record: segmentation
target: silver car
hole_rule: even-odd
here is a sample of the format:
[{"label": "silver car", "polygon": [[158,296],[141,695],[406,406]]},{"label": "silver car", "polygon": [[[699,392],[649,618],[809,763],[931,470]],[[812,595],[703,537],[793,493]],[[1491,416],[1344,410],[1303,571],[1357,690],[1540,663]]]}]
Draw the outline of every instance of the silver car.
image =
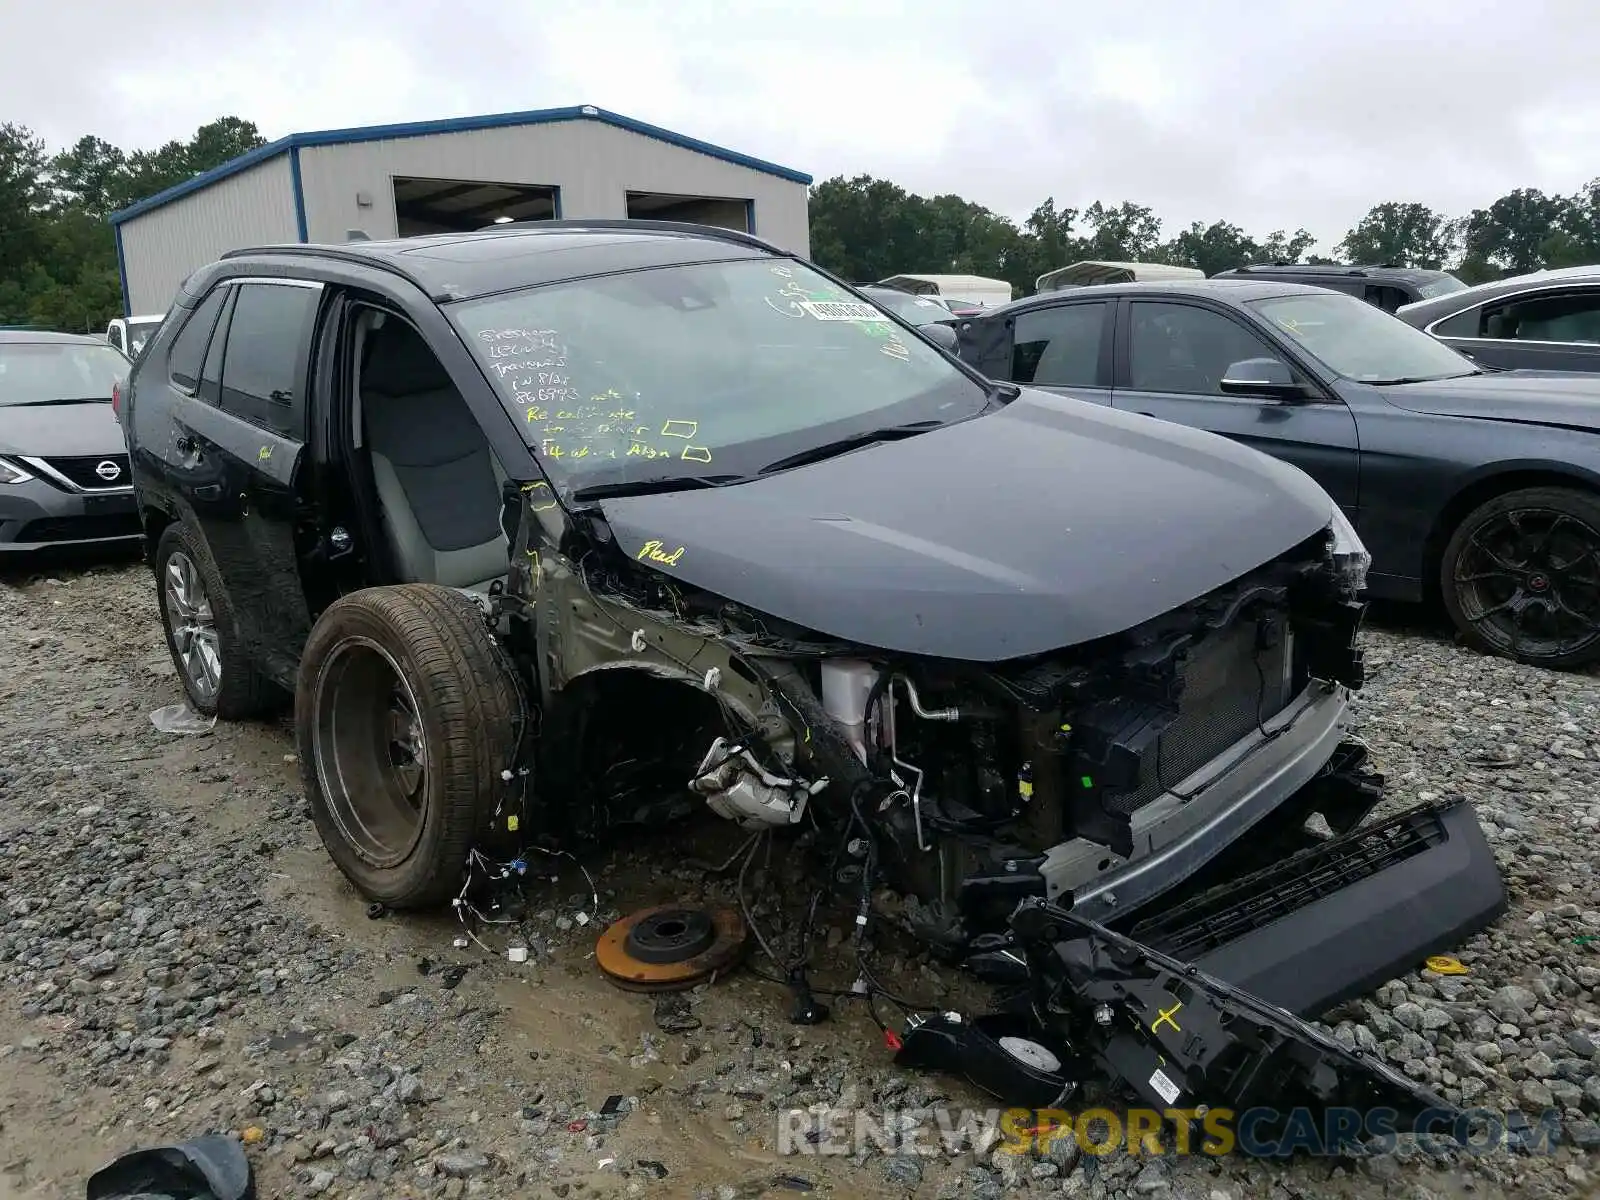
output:
[{"label": "silver car", "polygon": [[97,546],[136,541],[142,535],[132,490],[125,440],[114,409],[114,394],[125,386],[131,363],[125,355],[96,336],[21,330],[0,331],[0,554],[35,551],[57,546]]}]

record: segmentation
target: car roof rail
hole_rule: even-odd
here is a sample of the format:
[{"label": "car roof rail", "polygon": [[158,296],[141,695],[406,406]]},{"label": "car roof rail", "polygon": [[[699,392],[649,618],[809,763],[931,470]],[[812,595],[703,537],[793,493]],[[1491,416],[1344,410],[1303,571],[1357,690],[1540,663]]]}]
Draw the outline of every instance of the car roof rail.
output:
[{"label": "car roof rail", "polygon": [[627,218],[564,219],[538,219],[493,223],[481,227],[476,232],[518,231],[549,232],[591,230],[670,233],[727,241],[784,255],[786,251],[748,232],[692,222]]}]

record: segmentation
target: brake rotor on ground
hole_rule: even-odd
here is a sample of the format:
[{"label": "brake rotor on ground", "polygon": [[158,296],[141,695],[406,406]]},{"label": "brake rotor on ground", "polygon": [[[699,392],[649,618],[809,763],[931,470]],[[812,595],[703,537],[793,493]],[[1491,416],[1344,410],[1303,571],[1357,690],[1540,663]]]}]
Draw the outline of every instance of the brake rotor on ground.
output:
[{"label": "brake rotor on ground", "polygon": [[748,933],[740,914],[730,909],[714,909],[680,905],[662,905],[630,914],[610,926],[596,942],[596,961],[607,979],[622,990],[650,993],[687,990],[736,964],[746,948]]}]

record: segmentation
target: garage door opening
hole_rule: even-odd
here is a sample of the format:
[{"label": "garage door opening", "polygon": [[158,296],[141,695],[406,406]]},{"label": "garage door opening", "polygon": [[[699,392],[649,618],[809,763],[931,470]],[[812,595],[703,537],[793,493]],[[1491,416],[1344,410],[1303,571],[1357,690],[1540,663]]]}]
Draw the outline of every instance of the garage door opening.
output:
[{"label": "garage door opening", "polygon": [[555,218],[558,207],[558,188],[545,186],[461,180],[395,177],[393,186],[398,236],[406,237],[440,233],[473,231],[500,220],[546,220]]},{"label": "garage door opening", "polygon": [[702,224],[745,232],[753,232],[753,201],[739,199],[629,191],[626,196],[627,218],[633,219],[663,220]]}]

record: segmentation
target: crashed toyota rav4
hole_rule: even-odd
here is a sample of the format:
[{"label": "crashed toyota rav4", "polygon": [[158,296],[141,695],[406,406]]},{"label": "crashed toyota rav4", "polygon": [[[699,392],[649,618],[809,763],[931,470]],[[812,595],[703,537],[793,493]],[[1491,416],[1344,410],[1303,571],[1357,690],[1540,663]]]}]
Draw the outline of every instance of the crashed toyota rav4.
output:
[{"label": "crashed toyota rav4", "polygon": [[[746,235],[667,223],[546,223],[459,235],[235,252],[195,275],[133,373],[124,419],[168,637],[192,704],[228,719],[260,710],[275,688],[295,691],[300,759],[318,827],[335,862],[371,900],[396,908],[448,903],[472,859],[582,841],[628,823],[665,825],[703,807],[753,830],[809,831],[858,859],[863,924],[873,887],[892,886],[930,949],[1025,997],[998,1028],[941,1014],[917,1020],[905,1049],[1009,1093],[1058,1094],[1071,1059],[1093,1060],[1163,1104],[1300,1094],[1327,1102],[1367,1090],[1424,1106],[1431,1099],[1302,1023],[1486,925],[1504,908],[1504,890],[1470,808],[1454,801],[1364,826],[1382,787],[1347,728],[1367,553],[1327,495],[1300,471],[1213,435],[981,378],[919,332],[807,263]],[[1054,1069],[1002,1049],[1001,1026],[1059,1048]]]}]

